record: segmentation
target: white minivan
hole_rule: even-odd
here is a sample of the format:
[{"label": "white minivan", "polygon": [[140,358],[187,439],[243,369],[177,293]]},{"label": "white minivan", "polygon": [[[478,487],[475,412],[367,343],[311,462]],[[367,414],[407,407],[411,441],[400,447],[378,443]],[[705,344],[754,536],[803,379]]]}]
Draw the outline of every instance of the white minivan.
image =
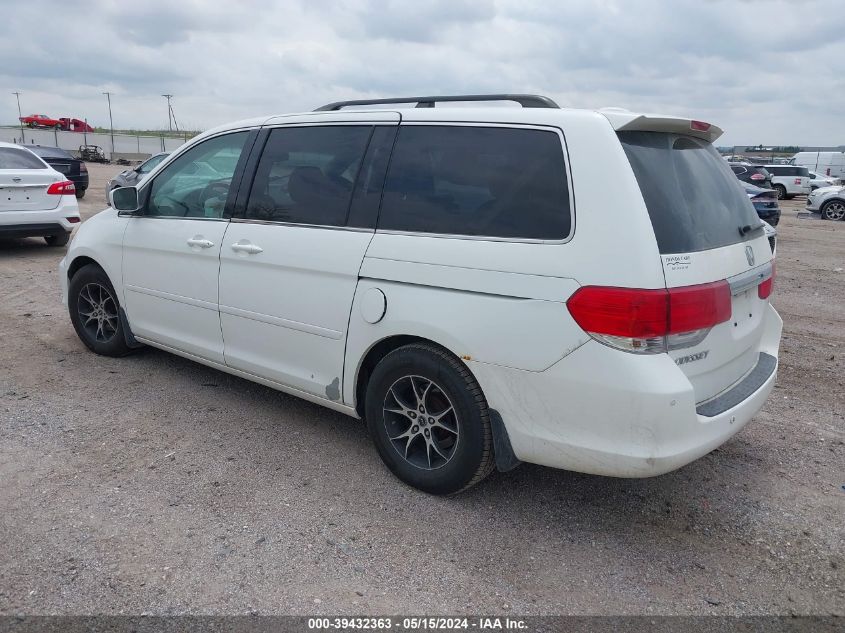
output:
[{"label": "white minivan", "polygon": [[[365,420],[381,458],[400,479],[427,492],[449,495],[477,483],[494,469],[509,470],[521,461],[601,475],[641,478],[666,473],[701,457],[738,432],[761,408],[775,382],[782,321],[770,304],[775,264],[764,226],[730,169],[711,144],[722,131],[705,122],[671,116],[558,108],[549,98],[527,95],[467,95],[341,102],[311,112],[242,121],[203,133],[169,157],[138,187],[113,190],[111,207],[83,223],[59,268],[64,298],[79,338],[94,352],[118,357],[141,345],[151,345]],[[517,101],[519,107],[442,107],[452,101]]]}]

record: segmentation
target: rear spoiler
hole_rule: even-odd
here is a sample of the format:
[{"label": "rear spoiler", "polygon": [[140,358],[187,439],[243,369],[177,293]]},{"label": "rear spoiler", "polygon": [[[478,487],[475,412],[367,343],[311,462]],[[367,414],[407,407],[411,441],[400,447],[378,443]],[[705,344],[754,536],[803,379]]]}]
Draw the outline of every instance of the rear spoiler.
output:
[{"label": "rear spoiler", "polygon": [[616,131],[648,131],[684,134],[700,138],[712,142],[719,138],[723,133],[722,129],[712,124],[706,122],[679,117],[655,114],[638,114],[619,108],[607,108],[598,111],[607,118]]}]

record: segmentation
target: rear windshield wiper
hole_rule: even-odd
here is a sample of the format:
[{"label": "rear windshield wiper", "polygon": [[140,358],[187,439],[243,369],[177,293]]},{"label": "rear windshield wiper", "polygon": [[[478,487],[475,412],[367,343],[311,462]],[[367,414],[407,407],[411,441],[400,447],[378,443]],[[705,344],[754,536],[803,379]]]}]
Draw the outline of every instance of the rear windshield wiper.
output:
[{"label": "rear windshield wiper", "polygon": [[761,223],[755,226],[747,225],[743,225],[737,228],[741,237],[745,237],[748,234],[755,231],[763,229],[764,225]]}]

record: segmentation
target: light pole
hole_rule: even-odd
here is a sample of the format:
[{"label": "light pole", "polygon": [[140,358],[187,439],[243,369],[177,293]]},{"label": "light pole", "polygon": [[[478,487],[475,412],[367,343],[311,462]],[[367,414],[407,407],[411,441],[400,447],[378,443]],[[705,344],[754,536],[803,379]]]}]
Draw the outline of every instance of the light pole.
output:
[{"label": "light pole", "polygon": [[114,135],[112,115],[111,105],[110,101],[110,97],[111,93],[109,92],[103,92],[102,94],[106,95],[107,97],[109,113],[110,126],[111,144],[111,154],[113,155],[115,151],[114,139]]},{"label": "light pole", "polygon": [[20,100],[19,98],[21,93],[16,91],[12,93],[16,96],[18,109],[19,113],[19,122],[21,130],[21,142],[23,143],[25,142],[24,133],[24,128],[22,118],[22,114],[20,104]]},{"label": "light pole", "polygon": [[171,98],[174,96],[171,94],[163,94],[162,96],[167,99],[168,122],[169,130],[172,134],[172,119],[171,112],[172,114],[171,103]]}]

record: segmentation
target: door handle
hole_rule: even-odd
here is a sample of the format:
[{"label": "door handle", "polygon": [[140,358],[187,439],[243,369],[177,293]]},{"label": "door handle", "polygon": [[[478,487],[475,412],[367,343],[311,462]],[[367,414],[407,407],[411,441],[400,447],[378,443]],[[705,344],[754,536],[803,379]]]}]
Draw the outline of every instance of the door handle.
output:
[{"label": "door handle", "polygon": [[241,241],[231,244],[232,251],[233,250],[240,253],[249,254],[257,254],[263,252],[263,250],[260,246],[247,242],[239,242]]},{"label": "door handle", "polygon": [[197,236],[198,237],[191,238],[187,240],[187,244],[192,247],[198,247],[203,249],[212,247],[215,244],[211,241]]}]

